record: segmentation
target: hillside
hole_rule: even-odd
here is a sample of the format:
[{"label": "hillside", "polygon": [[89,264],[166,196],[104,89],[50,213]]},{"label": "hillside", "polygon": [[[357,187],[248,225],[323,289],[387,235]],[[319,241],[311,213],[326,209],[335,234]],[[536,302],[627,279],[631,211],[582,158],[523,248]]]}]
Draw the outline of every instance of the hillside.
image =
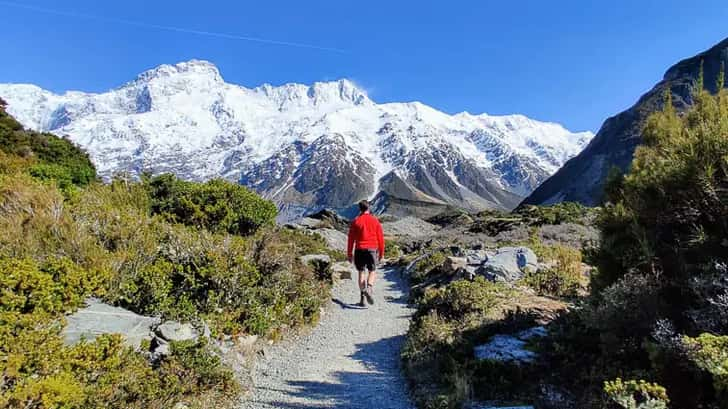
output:
[{"label": "hillside", "polygon": [[604,182],[611,168],[616,167],[623,171],[627,170],[632,160],[636,147],[642,143],[641,132],[648,115],[662,108],[663,95],[667,89],[671,92],[673,104],[678,111],[682,112],[694,103],[691,92],[692,85],[699,77],[702,64],[706,81],[705,85],[710,91],[715,92],[715,81],[720,71],[721,64],[728,64],[728,38],[704,52],[679,62],[668,69],[663,79],[644,95],[629,109],[606,120],[597,134],[581,153],[566,163],[561,169],[548,179],[522,202],[526,204],[549,204],[564,201],[574,201],[589,205],[597,205],[602,199]]}]

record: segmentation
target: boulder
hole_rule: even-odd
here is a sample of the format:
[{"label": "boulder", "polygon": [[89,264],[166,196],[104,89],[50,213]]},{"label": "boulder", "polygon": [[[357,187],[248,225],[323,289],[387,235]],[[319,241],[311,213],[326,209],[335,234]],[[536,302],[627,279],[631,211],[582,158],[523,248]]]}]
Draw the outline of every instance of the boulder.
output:
[{"label": "boulder", "polygon": [[327,280],[333,283],[333,276],[331,275],[331,271],[332,261],[330,256],[322,254],[314,254],[312,255],[305,255],[300,257],[299,259],[303,264],[312,266],[314,269],[316,275],[321,279]]},{"label": "boulder", "polygon": [[347,241],[347,235],[337,230],[329,228],[324,228],[316,230],[315,229],[315,233],[321,236],[326,242],[328,247],[332,249],[337,250],[342,252],[346,251]]},{"label": "boulder", "polygon": [[480,249],[478,250],[465,250],[464,257],[466,258],[466,262],[468,266],[474,266],[479,267],[488,260],[488,253],[484,250]]},{"label": "boulder", "polygon": [[500,249],[483,263],[477,272],[492,281],[512,283],[522,278],[526,270],[530,269],[534,271],[538,270],[538,258],[532,250],[526,247],[505,247]]},{"label": "boulder", "polygon": [[91,340],[103,334],[120,334],[127,345],[138,349],[143,339],[150,339],[152,335],[152,328],[159,324],[160,318],[143,316],[122,308],[112,306],[95,299],[88,299],[86,303],[86,307],[79,310],[66,318],[67,324],[62,333],[65,345],[74,345],[82,339]]},{"label": "boulder", "polygon": [[305,255],[300,257],[299,260],[304,264],[317,264],[322,263],[320,264],[330,265],[332,261],[330,256],[322,254],[314,254],[310,255]]},{"label": "boulder", "polygon": [[512,335],[494,335],[487,344],[476,346],[474,350],[475,357],[480,360],[491,360],[503,362],[511,362],[519,364],[524,363],[532,363],[538,356],[536,353],[525,348],[527,341],[547,335],[547,330],[543,327],[534,327]]},{"label": "boulder", "polygon": [[352,279],[353,276],[357,274],[356,268],[352,264],[348,262],[337,262],[332,265],[331,269],[334,276],[342,279]]},{"label": "boulder", "polygon": [[167,321],[156,328],[156,334],[164,340],[169,341],[184,341],[199,339],[200,333],[189,323],[181,323],[174,321]]},{"label": "boulder", "polygon": [[458,257],[448,256],[442,266],[443,272],[448,275],[454,275],[460,270],[466,268],[468,264],[466,258],[462,257]]},{"label": "boulder", "polygon": [[302,218],[297,220],[292,223],[293,225],[305,228],[311,229],[315,229],[321,226],[322,225],[322,221],[308,217],[304,217]]}]

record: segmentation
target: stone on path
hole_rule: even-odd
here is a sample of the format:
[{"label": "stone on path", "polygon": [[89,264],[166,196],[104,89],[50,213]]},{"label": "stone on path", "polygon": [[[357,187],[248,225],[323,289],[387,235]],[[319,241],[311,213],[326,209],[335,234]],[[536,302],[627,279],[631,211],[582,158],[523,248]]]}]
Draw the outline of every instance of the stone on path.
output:
[{"label": "stone on path", "polygon": [[160,322],[159,318],[139,315],[128,310],[106,304],[96,299],[90,299],[86,301],[87,306],[66,317],[67,325],[62,332],[65,344],[70,345],[78,343],[81,339],[92,340],[102,334],[121,334],[126,344],[134,348],[139,348],[143,339],[150,339],[152,335],[152,329]]}]

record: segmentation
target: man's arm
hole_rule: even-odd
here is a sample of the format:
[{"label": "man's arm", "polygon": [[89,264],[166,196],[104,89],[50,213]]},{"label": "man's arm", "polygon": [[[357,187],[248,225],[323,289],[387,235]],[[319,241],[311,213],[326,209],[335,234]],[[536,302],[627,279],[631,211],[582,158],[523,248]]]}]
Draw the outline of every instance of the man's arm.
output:
[{"label": "man's arm", "polygon": [[347,253],[347,258],[350,262],[351,261],[353,257],[354,237],[354,226],[353,221],[350,226],[348,234]]},{"label": "man's arm", "polygon": [[385,244],[383,232],[383,228],[381,224],[382,223],[378,223],[378,228],[377,235],[379,247],[379,259],[380,261],[384,258]]}]

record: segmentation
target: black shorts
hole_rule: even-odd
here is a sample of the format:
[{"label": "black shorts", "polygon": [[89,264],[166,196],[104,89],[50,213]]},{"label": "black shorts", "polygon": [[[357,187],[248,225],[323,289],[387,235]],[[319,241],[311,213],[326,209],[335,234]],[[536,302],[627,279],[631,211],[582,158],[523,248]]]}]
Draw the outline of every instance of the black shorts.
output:
[{"label": "black shorts", "polygon": [[360,249],[356,249],[354,255],[354,263],[357,271],[364,271],[365,269],[371,272],[376,270],[378,259],[378,250]]}]

